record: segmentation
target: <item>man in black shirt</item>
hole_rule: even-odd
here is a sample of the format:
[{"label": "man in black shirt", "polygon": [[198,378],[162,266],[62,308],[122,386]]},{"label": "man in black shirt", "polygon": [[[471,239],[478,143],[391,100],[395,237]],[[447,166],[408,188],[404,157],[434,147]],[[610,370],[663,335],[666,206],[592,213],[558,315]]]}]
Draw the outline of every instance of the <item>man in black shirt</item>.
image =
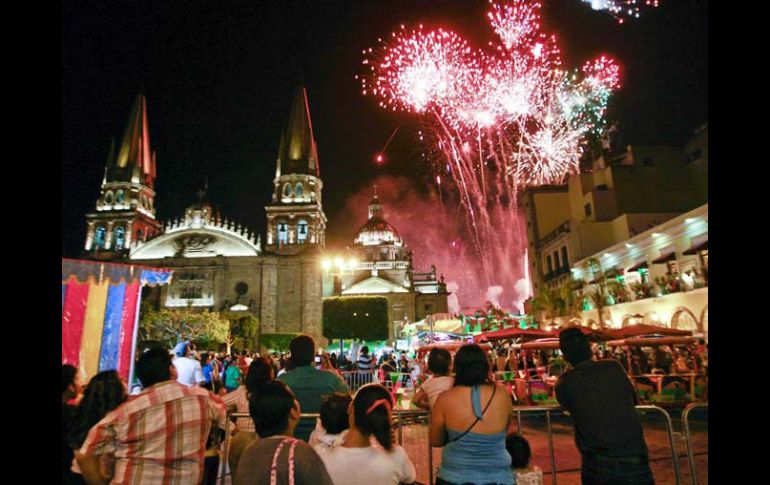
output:
[{"label": "man in black shirt", "polygon": [[587,337],[577,328],[569,328],[560,333],[560,347],[565,358],[574,368],[561,376],[556,386],[556,396],[558,401],[571,415],[574,421],[576,445],[582,456],[582,484],[587,485],[640,485],[655,484],[649,467],[647,450],[640,421],[635,408],[637,400],[635,391],[626,373],[617,361],[610,359],[598,361],[591,361],[591,350]]}]

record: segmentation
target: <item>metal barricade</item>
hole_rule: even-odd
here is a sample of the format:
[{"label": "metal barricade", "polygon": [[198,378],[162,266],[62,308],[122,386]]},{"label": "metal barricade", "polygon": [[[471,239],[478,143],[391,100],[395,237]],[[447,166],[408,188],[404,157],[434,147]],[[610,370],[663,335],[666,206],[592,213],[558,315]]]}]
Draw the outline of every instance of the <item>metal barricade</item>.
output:
[{"label": "metal barricade", "polygon": [[551,421],[551,413],[555,411],[560,411],[563,409],[559,406],[513,406],[513,412],[517,414],[518,432],[519,435],[523,435],[522,429],[521,412],[534,413],[538,413],[545,412],[547,433],[548,437],[549,455],[551,466],[551,472],[552,484],[556,485],[557,481],[557,473],[555,459],[555,454]]},{"label": "metal barricade", "polygon": [[[551,471],[551,481],[552,485],[557,485],[557,474],[551,415],[555,412],[564,412],[560,406],[513,406],[513,412],[517,417],[518,433],[523,436],[522,413],[545,413]],[[649,405],[639,405],[635,407],[639,411],[653,411],[661,413],[665,419],[673,461],[676,485],[680,485],[681,478],[674,438],[672,420],[668,412],[659,406]],[[408,417],[429,416],[429,410],[410,410],[394,409],[393,413],[397,432],[397,441],[399,445],[403,445],[403,428],[404,418]],[[695,484],[694,462],[691,449],[688,418],[690,410],[696,407],[708,407],[707,403],[693,403],[686,408],[682,418],[684,423],[691,473]],[[225,485],[226,467],[228,466],[230,433],[228,432],[225,437],[223,458],[220,470],[220,484]],[[428,471],[429,483],[433,483],[434,476],[432,447],[428,436],[427,440],[428,456]],[[228,421],[232,418],[249,418],[249,413],[228,413],[227,417]],[[300,418],[319,418],[319,413],[301,413]]]},{"label": "metal barricade", "polygon": [[[430,415],[428,410],[410,410],[394,409],[393,414],[396,419],[397,433],[397,441],[399,445],[403,445],[403,421],[405,417],[413,417]],[[223,443],[224,451],[220,468],[220,485],[224,485],[229,458],[230,433],[227,432]],[[427,442],[428,450],[428,467],[429,483],[433,484],[433,470],[432,447],[428,436]],[[229,422],[231,418],[250,418],[249,413],[227,413],[227,421]],[[320,418],[320,413],[302,413],[299,418]]]},{"label": "metal barricade", "polygon": [[374,382],[379,382],[378,377],[378,372],[377,368],[372,370],[365,370],[345,371],[341,372],[344,380],[348,386],[351,392],[355,392],[356,390],[364,385]]},{"label": "metal barricade", "polygon": [[689,423],[689,415],[692,410],[696,408],[704,408],[708,411],[708,402],[692,403],[685,408],[682,414],[682,420],[685,436],[686,447],[691,479],[693,485],[697,485],[698,481],[697,480],[696,470]]},{"label": "metal barricade", "polygon": [[637,405],[636,407],[637,411],[642,411],[647,410],[660,412],[665,418],[669,441],[671,449],[673,466],[674,466],[675,480],[676,485],[680,485],[681,481],[681,478],[678,460],[678,455],[676,449],[673,431],[673,426],[670,414],[664,409],[658,406],[652,405]]}]

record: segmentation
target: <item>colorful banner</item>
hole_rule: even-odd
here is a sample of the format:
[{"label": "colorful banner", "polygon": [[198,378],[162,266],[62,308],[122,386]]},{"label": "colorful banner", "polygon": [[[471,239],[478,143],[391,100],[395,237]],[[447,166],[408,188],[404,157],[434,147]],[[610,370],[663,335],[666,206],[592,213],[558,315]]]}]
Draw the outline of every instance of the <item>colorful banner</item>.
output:
[{"label": "colorful banner", "polygon": [[117,370],[122,377],[128,378],[134,346],[142,285],[152,286],[169,284],[173,270],[111,263],[62,259],[62,363],[77,366],[84,381],[103,370]]}]

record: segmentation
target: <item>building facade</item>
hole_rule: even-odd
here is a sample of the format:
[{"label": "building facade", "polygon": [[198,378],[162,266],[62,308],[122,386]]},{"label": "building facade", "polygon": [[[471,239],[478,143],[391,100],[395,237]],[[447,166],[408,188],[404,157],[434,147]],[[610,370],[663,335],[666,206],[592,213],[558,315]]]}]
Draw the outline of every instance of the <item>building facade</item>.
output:
[{"label": "building facade", "polygon": [[373,295],[386,297],[388,301],[389,340],[398,339],[400,330],[407,323],[421,320],[431,314],[448,312],[447,291],[443,276],[437,276],[436,267],[432,266],[430,272],[421,273],[414,270],[412,255],[396,228],[385,220],[383,208],[376,193],[368,206],[368,219],[357,231],[353,244],[344,257],[328,259],[324,263],[326,273],[325,296],[355,296]]},{"label": "building facade", "polygon": [[576,262],[571,272],[575,279],[584,281],[588,284],[580,290],[581,294],[594,291],[596,275],[586,269],[586,263],[590,260],[598,262],[597,270],[604,274],[612,273],[623,296],[620,301],[610,298],[600,322],[598,311],[587,309],[575,317],[577,321],[571,322],[591,326],[621,327],[636,323],[642,323],[688,330],[708,336],[708,203],[636,235]]},{"label": "building facade", "polygon": [[250,312],[260,320],[260,334],[301,332],[311,334],[320,346],[324,344],[321,326],[322,274],[319,256],[325,245],[326,218],[322,205],[322,183],[307,94],[301,87],[294,98],[288,125],[281,138],[275,173],[272,201],[266,208],[268,222],[266,242],[263,248],[261,236],[242,225],[213,213],[204,190],[186,210],[183,217],[161,224],[155,219],[154,197],[155,157],[151,155],[145,98],[140,95],[135,104],[119,152],[109,158],[96,211],[87,215],[88,226],[84,257],[92,259],[124,259],[145,265],[171,268],[175,270],[172,284],[160,289],[159,304],[166,307],[191,307],[218,311],[232,307]]},{"label": "building facade", "polygon": [[703,125],[684,149],[675,147],[648,147],[628,146],[626,152],[612,158],[601,157],[595,161],[593,170],[574,175],[564,185],[527,188],[522,192],[520,202],[526,217],[530,271],[535,295],[544,289],[556,290],[570,279],[570,269],[574,267],[574,262],[634,236],[707,202],[708,161],[707,156],[707,125]]}]

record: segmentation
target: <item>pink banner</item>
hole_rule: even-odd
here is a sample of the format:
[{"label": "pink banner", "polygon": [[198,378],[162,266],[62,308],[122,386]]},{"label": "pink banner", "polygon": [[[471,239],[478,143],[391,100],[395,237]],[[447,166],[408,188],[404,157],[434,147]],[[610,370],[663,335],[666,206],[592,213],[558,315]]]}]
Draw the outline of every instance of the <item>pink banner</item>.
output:
[{"label": "pink banner", "polygon": [[85,315],[89,291],[89,283],[78,283],[74,278],[67,282],[67,286],[62,313],[62,363],[78,366]]},{"label": "pink banner", "polygon": [[128,378],[131,362],[131,355],[132,349],[135,344],[133,341],[134,331],[134,327],[136,323],[137,300],[139,289],[139,281],[135,281],[127,286],[125,292],[125,298],[123,306],[122,318],[121,322],[120,351],[118,371],[121,377]]}]

